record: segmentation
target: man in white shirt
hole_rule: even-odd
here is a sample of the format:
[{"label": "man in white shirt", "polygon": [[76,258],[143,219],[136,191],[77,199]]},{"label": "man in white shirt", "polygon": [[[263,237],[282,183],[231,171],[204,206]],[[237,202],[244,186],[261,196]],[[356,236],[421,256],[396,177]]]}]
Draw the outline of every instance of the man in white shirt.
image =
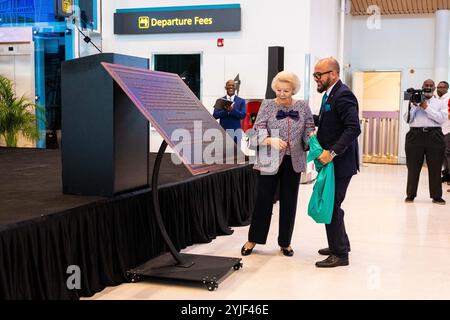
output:
[{"label": "man in white shirt", "polygon": [[419,103],[411,103],[403,118],[410,124],[410,130],[406,136],[405,149],[408,172],[407,191],[407,197],[404,202],[413,202],[417,195],[417,191],[421,168],[425,158],[427,163],[429,178],[429,190],[433,203],[445,205],[445,200],[442,199],[442,193],[441,172],[444,159],[445,143],[442,128],[443,123],[448,120],[448,115],[447,106],[433,95],[436,88],[433,80],[429,79],[423,82],[422,88],[425,99]]},{"label": "man in white shirt", "polygon": [[[450,100],[450,95],[448,91],[450,85],[445,81],[441,81],[437,87],[437,93],[439,100],[442,100],[448,106],[449,110],[448,109],[449,114],[447,119],[442,126],[442,130],[445,137],[445,141],[446,145],[444,160],[444,169],[442,172],[442,182],[446,182],[450,185],[450,103],[449,98]],[[450,192],[450,189],[446,191]]]}]

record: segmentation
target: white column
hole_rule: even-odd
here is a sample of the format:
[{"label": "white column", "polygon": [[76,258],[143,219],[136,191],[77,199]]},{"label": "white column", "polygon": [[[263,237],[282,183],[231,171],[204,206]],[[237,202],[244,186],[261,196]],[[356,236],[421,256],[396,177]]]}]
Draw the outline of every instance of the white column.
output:
[{"label": "white column", "polygon": [[341,0],[340,5],[340,21],[339,48],[339,55],[338,60],[340,64],[340,72],[341,78],[345,83],[344,66],[344,55],[345,33],[345,23],[346,5],[347,1],[345,0]]},{"label": "white column", "polygon": [[435,16],[436,14],[435,33],[435,56],[434,79],[436,84],[440,81],[444,80],[448,81],[449,73],[449,65],[450,43],[450,10],[437,10]]}]

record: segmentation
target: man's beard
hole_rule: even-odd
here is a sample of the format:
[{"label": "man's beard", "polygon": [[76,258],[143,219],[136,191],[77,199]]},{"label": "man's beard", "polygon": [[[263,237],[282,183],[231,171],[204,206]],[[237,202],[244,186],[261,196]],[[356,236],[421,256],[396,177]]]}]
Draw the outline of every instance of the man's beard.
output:
[{"label": "man's beard", "polygon": [[424,95],[427,99],[431,99],[433,96],[433,91],[429,89],[423,89]]},{"label": "man's beard", "polygon": [[330,84],[330,80],[329,79],[324,83],[322,84],[322,88],[321,86],[320,89],[318,84],[317,90],[319,93],[323,93],[323,92],[327,91],[327,88],[328,90]]}]

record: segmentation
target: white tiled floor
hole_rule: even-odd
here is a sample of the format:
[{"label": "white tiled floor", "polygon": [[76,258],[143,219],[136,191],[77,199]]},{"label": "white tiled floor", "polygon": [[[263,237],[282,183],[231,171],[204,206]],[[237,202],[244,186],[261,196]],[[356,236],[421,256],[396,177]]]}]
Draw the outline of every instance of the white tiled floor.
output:
[{"label": "white tiled floor", "polygon": [[[351,243],[350,266],[331,269],[317,269],[314,265],[315,261],[324,259],[316,253],[318,249],[327,246],[324,226],[316,224],[306,213],[307,204],[312,190],[312,185],[301,185],[295,230],[292,245],[296,254],[292,257],[284,257],[277,246],[278,209],[276,205],[267,246],[257,246],[252,255],[243,258],[244,269],[232,272],[225,278],[216,291],[210,292],[202,287],[181,285],[174,283],[147,281],[108,288],[94,296],[93,299],[288,299],[450,299],[450,193],[445,191],[450,187],[444,185],[444,198],[449,203],[445,206],[433,205],[429,199],[427,169],[423,169],[417,198],[414,204],[405,204],[406,166],[364,165],[361,173],[353,178],[343,207],[346,212],[346,226]],[[240,227],[230,236],[219,237],[209,244],[193,245],[182,252],[236,257],[240,257],[240,248],[247,238],[248,227]]]}]

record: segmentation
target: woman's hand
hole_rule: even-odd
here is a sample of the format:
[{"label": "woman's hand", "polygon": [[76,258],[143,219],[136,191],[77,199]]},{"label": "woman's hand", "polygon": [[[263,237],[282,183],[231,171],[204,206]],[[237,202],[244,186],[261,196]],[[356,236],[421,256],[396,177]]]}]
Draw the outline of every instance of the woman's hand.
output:
[{"label": "woman's hand", "polygon": [[283,150],[287,148],[288,144],[284,141],[282,139],[276,138],[272,138],[268,137],[264,142],[265,145],[269,145],[279,150]]}]

